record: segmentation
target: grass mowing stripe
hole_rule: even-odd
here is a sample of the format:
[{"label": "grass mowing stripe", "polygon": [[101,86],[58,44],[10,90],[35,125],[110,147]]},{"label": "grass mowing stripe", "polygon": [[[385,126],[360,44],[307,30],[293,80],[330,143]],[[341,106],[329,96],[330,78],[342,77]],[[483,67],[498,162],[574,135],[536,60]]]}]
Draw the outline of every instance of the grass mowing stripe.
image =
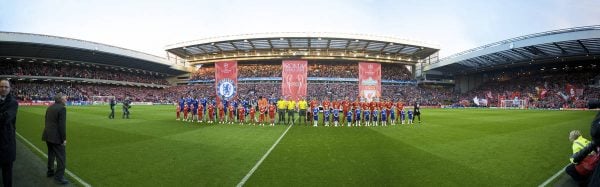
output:
[{"label": "grass mowing stripe", "polygon": [[263,156],[239,183],[238,183],[237,187],[239,187],[243,186],[246,182],[252,175],[262,163],[271,152],[285,135],[288,131],[293,125],[292,123],[284,132],[276,141],[271,147]]},{"label": "grass mowing stripe", "polygon": [[[47,160],[48,156],[47,155],[22,136],[17,132],[16,134],[20,139],[26,143],[40,154],[44,156]],[[65,169],[65,173],[66,173],[69,175],[81,184],[86,187],[91,187],[91,185],[87,183],[80,178],[78,176],[71,172],[67,169]]]},{"label": "grass mowing stripe", "polygon": [[566,166],[567,168],[569,164],[568,164],[560,170],[551,177],[545,181],[545,182],[540,185],[539,186],[539,187],[543,187],[548,185],[551,182],[555,180],[555,178],[559,176],[566,168]]}]

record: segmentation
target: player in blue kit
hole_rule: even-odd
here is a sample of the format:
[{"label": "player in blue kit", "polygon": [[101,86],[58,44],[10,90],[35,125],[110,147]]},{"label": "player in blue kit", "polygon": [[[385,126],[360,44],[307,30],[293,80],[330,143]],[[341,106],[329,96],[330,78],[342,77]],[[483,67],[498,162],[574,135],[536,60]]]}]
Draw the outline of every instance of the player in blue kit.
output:
[{"label": "player in blue kit", "polygon": [[318,107],[314,107],[312,112],[313,114],[313,123],[314,125],[312,126],[317,127],[318,125],[317,126],[318,122],[319,107],[318,109]]},{"label": "player in blue kit", "polygon": [[351,127],[352,122],[352,118],[353,114],[352,110],[349,110],[346,115],[347,125],[349,127]]},{"label": "player in blue kit", "polygon": [[402,124],[406,123],[405,122],[406,115],[405,114],[405,110],[404,109],[400,111],[401,123]]},{"label": "player in blue kit", "polygon": [[407,124],[412,124],[413,114],[414,113],[410,110],[408,110],[407,114],[408,112],[408,117]]},{"label": "player in blue kit", "polygon": [[[203,114],[206,114],[202,117],[204,118],[204,116],[206,116],[207,112],[206,113],[207,107],[207,102],[208,102],[206,97],[201,97],[200,99],[200,103],[203,107]],[[200,121],[202,121],[206,119],[200,119]]]},{"label": "player in blue kit", "polygon": [[334,108],[333,111],[333,116],[334,126],[336,127],[338,126],[339,118],[340,109]]},{"label": "player in blue kit", "polygon": [[[185,101],[183,97],[179,99],[179,107],[180,113],[184,113],[184,111]],[[183,121],[184,119],[182,118],[181,119],[177,119]],[[180,116],[182,117],[184,116]]]},{"label": "player in blue kit", "polygon": [[354,117],[355,122],[355,126],[361,126],[360,121],[361,123],[361,112],[360,107],[357,107],[355,111],[355,119]]},{"label": "player in blue kit", "polygon": [[396,108],[393,106],[391,110],[389,111],[390,113],[390,123],[391,125],[395,125],[396,124],[395,119],[395,112]]},{"label": "player in blue kit", "polygon": [[325,109],[323,110],[324,120],[324,126],[329,126],[330,116],[330,111],[329,109]]},{"label": "player in blue kit", "polygon": [[382,126],[387,126],[387,109],[383,108],[382,109],[380,113],[381,114],[381,118]]},{"label": "player in blue kit", "polygon": [[379,113],[378,108],[375,108],[372,113],[372,118],[374,126],[378,126],[378,115]]},{"label": "player in blue kit", "polygon": [[370,110],[364,110],[363,113],[365,124],[365,126],[370,126]]}]

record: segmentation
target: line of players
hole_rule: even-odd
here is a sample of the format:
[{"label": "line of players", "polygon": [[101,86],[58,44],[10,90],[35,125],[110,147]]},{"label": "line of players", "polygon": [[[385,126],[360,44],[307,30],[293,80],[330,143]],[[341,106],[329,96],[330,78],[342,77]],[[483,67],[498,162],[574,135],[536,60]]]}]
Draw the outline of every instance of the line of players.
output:
[{"label": "line of players", "polygon": [[184,99],[183,98],[178,101],[176,112],[177,116],[176,120],[191,122],[201,122],[205,121],[208,123],[231,124],[237,123],[239,124],[243,124],[247,123],[256,125],[257,123],[262,126],[270,122],[271,127],[275,125],[275,118],[276,106],[273,104],[261,104],[258,111],[260,117],[256,119],[256,107],[252,107],[247,100],[237,100],[218,102],[215,100],[209,100],[205,98],[197,99],[188,98]]},{"label": "line of players", "polygon": [[[405,110],[403,102],[398,102],[394,103],[390,101],[378,102],[365,102],[359,101],[351,102],[347,100],[330,101],[324,98],[322,102],[313,99],[308,107],[304,98],[297,101],[289,101],[282,99],[276,102],[272,99],[268,102],[260,96],[258,105],[251,105],[247,100],[236,100],[220,102],[203,98],[199,99],[188,98],[179,100],[176,111],[178,120],[192,122],[203,122],[225,124],[246,124],[259,125],[264,126],[267,122],[271,126],[275,126],[275,113],[280,112],[284,114],[290,112],[300,112],[300,117],[304,123],[309,122],[316,126],[330,126],[330,122],[335,126],[339,126],[345,124],[349,127],[352,126],[379,126],[379,124],[384,126],[397,124],[396,118],[396,114],[399,113],[399,122],[402,124],[411,124],[415,121],[413,117],[419,117],[420,124],[420,115],[419,106],[415,105],[414,112],[410,110]],[[285,116],[281,116],[276,123],[285,123]],[[288,120],[288,124],[294,123],[292,114]],[[258,108],[258,120],[255,116]]]},{"label": "line of players", "polygon": [[360,101],[350,102],[347,100],[340,101],[340,100],[330,102],[325,99],[319,104],[323,107],[322,114],[323,121],[319,121],[320,115],[319,117],[320,110],[318,101],[313,99],[310,104],[311,111],[307,112],[307,116],[311,121],[314,127],[321,125],[326,126],[330,126],[331,121],[335,127],[345,124],[349,127],[354,126],[387,126],[389,121],[390,126],[398,124],[396,114],[399,113],[399,124],[411,124],[414,122],[413,113],[419,113],[419,124],[420,122],[420,113],[418,103],[415,107],[416,111],[406,110],[403,103],[399,101],[395,103],[390,101],[385,101],[379,102],[376,97],[373,102],[366,102]]}]

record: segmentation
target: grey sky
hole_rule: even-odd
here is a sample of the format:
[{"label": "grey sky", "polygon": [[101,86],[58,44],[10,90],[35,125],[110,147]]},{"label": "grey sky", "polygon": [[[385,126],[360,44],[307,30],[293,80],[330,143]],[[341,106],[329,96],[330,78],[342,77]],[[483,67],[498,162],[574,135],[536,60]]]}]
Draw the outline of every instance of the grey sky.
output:
[{"label": "grey sky", "polygon": [[73,0],[0,0],[0,31],[22,32],[60,36],[98,42],[136,50],[160,56],[165,56],[164,47],[169,44],[209,37],[236,34],[271,32],[335,32],[369,34],[395,37],[422,41],[440,45],[442,57],[485,44],[523,35],[563,28],[592,25],[600,25],[600,0],[517,0],[443,1],[355,0],[311,0],[295,1],[273,0],[222,0],[200,1],[173,0],[169,1]]}]

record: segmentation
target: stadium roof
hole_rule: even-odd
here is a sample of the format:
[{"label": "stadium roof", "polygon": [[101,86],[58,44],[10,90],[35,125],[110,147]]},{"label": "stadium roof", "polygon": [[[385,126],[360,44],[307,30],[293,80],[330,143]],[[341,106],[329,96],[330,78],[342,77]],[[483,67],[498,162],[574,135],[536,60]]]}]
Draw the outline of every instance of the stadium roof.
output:
[{"label": "stadium roof", "polygon": [[17,58],[46,59],[55,60],[60,62],[69,61],[101,64],[122,67],[132,68],[150,71],[171,75],[177,75],[186,73],[184,69],[173,66],[163,58],[156,56],[136,51],[113,46],[104,44],[81,40],[61,37],[26,33],[4,32],[0,32],[0,57],[5,58]]},{"label": "stadium roof", "polygon": [[424,71],[434,70],[449,74],[453,74],[470,72],[525,63],[534,63],[569,58],[578,60],[587,59],[600,58],[600,25],[592,26],[578,27],[551,31],[527,35],[497,42],[458,53],[442,59],[438,62],[427,65],[424,69]]},{"label": "stadium roof", "polygon": [[411,64],[436,54],[439,50],[439,46],[421,42],[397,38],[357,34],[308,32],[284,32],[280,33],[270,33],[235,35],[209,38],[179,43],[167,46],[165,50],[194,64],[201,63],[212,63],[217,61],[234,60],[275,59],[288,58],[317,59],[338,59],[385,62],[400,62]]}]

